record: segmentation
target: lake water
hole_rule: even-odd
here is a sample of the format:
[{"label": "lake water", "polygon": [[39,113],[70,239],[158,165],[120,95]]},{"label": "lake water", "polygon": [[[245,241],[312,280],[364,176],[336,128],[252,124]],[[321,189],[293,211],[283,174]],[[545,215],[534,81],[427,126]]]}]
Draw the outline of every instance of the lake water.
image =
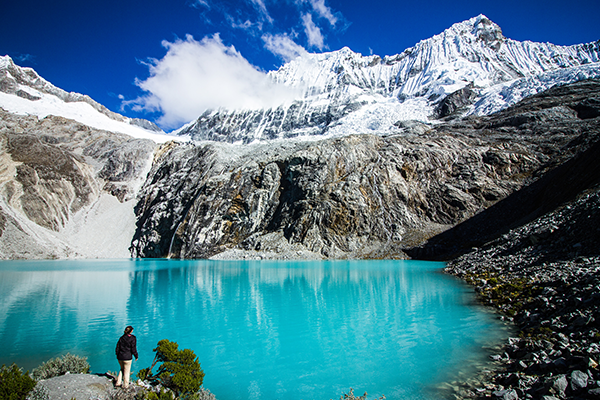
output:
[{"label": "lake water", "polygon": [[352,387],[357,395],[367,391],[370,398],[384,394],[387,399],[438,399],[445,395],[434,390],[440,383],[469,375],[482,367],[489,355],[487,348],[504,340],[509,334],[495,317],[476,304],[473,291],[457,279],[440,272],[444,264],[418,261],[354,261],[288,262],[264,261],[87,260],[83,261],[0,261],[0,364],[15,363],[30,370],[42,362],[67,352],[88,357],[92,372],[102,373],[119,369],[114,354],[115,345],[125,326],[134,325],[140,357],[133,365],[134,372],[151,364],[157,342],[166,339],[178,342],[181,348],[191,348],[198,356],[205,374],[204,384],[219,400],[250,399],[337,399]]}]

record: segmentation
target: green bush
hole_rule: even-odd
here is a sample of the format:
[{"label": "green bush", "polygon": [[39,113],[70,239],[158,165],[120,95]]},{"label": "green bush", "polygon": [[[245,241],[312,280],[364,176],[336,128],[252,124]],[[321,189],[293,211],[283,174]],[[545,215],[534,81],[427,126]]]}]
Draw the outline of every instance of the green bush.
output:
[{"label": "green bush", "polygon": [[43,363],[32,371],[32,375],[36,380],[47,379],[66,374],[67,372],[72,373],[88,373],[90,369],[90,365],[87,361],[87,357],[81,357],[67,353],[62,358],[58,357]]},{"label": "green bush", "polygon": [[[156,354],[151,367],[140,370],[137,375],[140,379],[148,381],[152,385],[160,385],[173,391],[176,397],[181,399],[192,398],[197,398],[201,386],[203,381],[204,373],[194,352],[190,349],[178,350],[178,344],[165,339],[158,342],[158,346],[154,350]],[[152,374],[152,370],[157,363],[161,363],[158,367],[156,374]]]},{"label": "green bush", "polygon": [[0,369],[0,399],[7,400],[24,400],[29,392],[36,386],[36,381],[30,377],[28,373],[24,373],[16,364],[12,364],[12,366],[8,367],[4,364]]},{"label": "green bush", "polygon": [[[365,391],[364,395],[363,395],[359,397],[355,397],[355,396],[351,387],[350,390],[348,394],[344,394],[339,398],[342,400],[366,400],[367,398],[367,394]],[[376,400],[385,400],[385,396],[381,396],[381,397]]]},{"label": "green bush", "polygon": [[28,394],[26,399],[29,400],[51,400],[50,397],[50,393],[49,389],[45,386],[41,384],[38,383],[32,391]]},{"label": "green bush", "polygon": [[159,392],[150,392],[146,395],[145,399],[150,400],[173,400],[173,396],[172,392],[166,391],[165,390],[161,388]]},{"label": "green bush", "polygon": [[202,387],[198,392],[197,394],[198,398],[196,399],[201,400],[216,400],[216,399],[215,395],[210,392],[209,390]]}]

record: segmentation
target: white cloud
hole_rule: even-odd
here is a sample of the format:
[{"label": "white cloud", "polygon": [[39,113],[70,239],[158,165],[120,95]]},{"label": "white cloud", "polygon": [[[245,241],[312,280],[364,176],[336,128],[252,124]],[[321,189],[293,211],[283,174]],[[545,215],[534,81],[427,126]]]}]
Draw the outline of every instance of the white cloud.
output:
[{"label": "white cloud", "polygon": [[157,122],[166,129],[175,128],[198,117],[206,110],[219,108],[238,109],[273,107],[294,99],[299,93],[287,87],[275,84],[265,73],[258,70],[247,61],[233,46],[225,47],[218,35],[197,41],[189,34],[185,40],[178,40],[173,43],[164,41],[163,46],[169,51],[161,60],[153,60],[149,65],[150,77],[143,81],[137,81],[136,84],[149,94],[125,103],[137,110],[158,111],[164,115]]},{"label": "white cloud", "polygon": [[258,22],[254,22],[247,20],[243,22],[237,21],[230,15],[226,15],[225,17],[228,22],[232,28],[236,29],[240,29],[252,35],[256,35],[256,33],[260,33],[263,29],[263,22],[259,21]]},{"label": "white cloud", "polygon": [[193,7],[198,8],[203,7],[210,8],[208,1],[204,0],[190,0],[188,4],[189,4]]},{"label": "white cloud", "polygon": [[309,14],[303,14],[302,19],[303,23],[308,40],[308,42],[311,47],[315,47],[319,49],[319,50],[323,50],[325,46],[324,43],[324,38],[319,27],[316,26],[312,19],[312,16]]},{"label": "white cloud", "polygon": [[307,51],[301,46],[296,43],[287,35],[281,34],[276,35],[268,34],[264,34],[261,39],[265,42],[265,48],[281,58],[286,62],[290,61],[300,56],[307,54]]},{"label": "white cloud", "polygon": [[251,1],[254,6],[259,12],[269,23],[273,23],[273,19],[269,14],[265,4],[263,0],[251,0]]},{"label": "white cloud", "polygon": [[332,26],[335,26],[337,19],[333,14],[330,8],[325,5],[325,0],[310,0],[312,6],[315,11],[320,16],[328,20]]}]

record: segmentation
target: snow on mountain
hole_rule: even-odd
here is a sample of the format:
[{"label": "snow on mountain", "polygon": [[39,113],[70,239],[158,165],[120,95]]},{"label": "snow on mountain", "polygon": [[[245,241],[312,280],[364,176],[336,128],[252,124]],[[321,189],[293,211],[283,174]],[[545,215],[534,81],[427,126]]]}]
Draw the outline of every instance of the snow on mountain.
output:
[{"label": "snow on mountain", "polygon": [[99,129],[126,134],[136,138],[150,139],[158,143],[162,143],[171,140],[181,140],[181,137],[167,136],[157,125],[145,120],[128,118],[109,110],[86,95],[65,91],[53,85],[41,77],[32,68],[24,68],[14,64],[13,60],[8,56],[0,56],[0,107],[11,113],[22,115],[33,115],[43,118],[49,115],[54,115],[72,119],[89,126]]},{"label": "snow on mountain", "polygon": [[425,40],[395,56],[363,56],[346,48],[333,52],[318,54],[308,54],[295,59],[269,74],[276,82],[301,89],[303,97],[292,104],[264,110],[216,110],[206,112],[193,123],[181,129],[178,133],[191,135],[194,139],[239,142],[313,135],[342,135],[354,133],[388,133],[398,121],[413,120],[428,122],[447,115],[439,110],[448,96],[461,90],[468,90],[468,102],[449,109],[464,115],[486,115],[514,104],[524,97],[540,92],[558,84],[565,84],[583,79],[600,77],[600,42],[569,46],[559,46],[548,43],[521,42],[505,38],[499,26],[482,14],[469,20],[455,24],[440,34]]},{"label": "snow on mountain", "polygon": [[304,54],[268,74],[274,81],[297,89],[302,95],[296,101],[273,108],[254,110],[235,110],[221,109],[208,111],[176,132],[166,136],[157,126],[145,120],[131,119],[110,111],[85,95],[65,92],[42,78],[33,69],[18,67],[8,56],[0,57],[0,106],[11,113],[36,115],[41,118],[51,114],[66,117],[96,128],[127,134],[137,138],[149,138],[159,143],[189,135],[192,139],[243,143],[264,140],[304,137],[338,136],[356,133],[386,134],[395,131],[399,122],[410,120],[432,123],[441,118],[465,115],[487,115],[513,105],[523,98],[553,87],[584,79],[600,77],[600,42],[568,46],[559,46],[548,43],[521,42],[503,37],[500,27],[482,15],[455,24],[443,32],[421,42],[397,55],[381,57],[376,55],[364,56],[345,47],[337,51],[318,54]]}]

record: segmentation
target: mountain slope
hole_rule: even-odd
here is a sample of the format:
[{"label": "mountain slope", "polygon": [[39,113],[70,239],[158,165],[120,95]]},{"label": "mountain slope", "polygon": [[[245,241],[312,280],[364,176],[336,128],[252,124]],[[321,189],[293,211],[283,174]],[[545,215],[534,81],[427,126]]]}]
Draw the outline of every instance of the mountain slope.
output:
[{"label": "mountain slope", "polygon": [[14,64],[13,60],[7,56],[0,56],[0,107],[9,112],[21,115],[35,115],[41,118],[51,115],[59,116],[75,120],[88,126],[109,131],[126,134],[133,137],[143,139],[147,138],[159,143],[178,138],[166,135],[157,125],[145,120],[128,118],[109,110],[86,95],[72,92],[67,92],[55,86],[41,77],[32,68],[24,68]]},{"label": "mountain slope", "polygon": [[265,110],[222,110],[206,111],[196,122],[185,127],[179,133],[191,135],[194,139],[249,143],[253,141],[302,136],[339,136],[352,133],[366,133],[385,134],[399,121],[414,120],[425,122],[450,115],[488,115],[516,103],[521,99],[557,85],[600,76],[600,42],[570,46],[558,46],[547,43],[520,42],[505,38],[499,27],[484,16],[480,16],[456,24],[440,34],[423,41],[395,56],[363,56],[345,48],[334,52],[301,56],[269,74],[275,81],[299,89],[303,94],[302,98],[292,103]]},{"label": "mountain slope", "polygon": [[138,225],[133,244],[134,255],[141,257],[163,257],[202,258],[215,256],[290,257],[359,258],[404,257],[404,249],[417,245],[438,233],[479,214],[524,186],[533,184],[551,170],[593,147],[600,129],[600,80],[589,80],[562,87],[543,95],[527,99],[502,113],[441,123],[427,129],[420,125],[407,125],[385,135],[350,135],[316,141],[295,140],[257,143],[245,146],[222,143],[170,144],[161,150],[142,190],[137,208]]},{"label": "mountain slope", "polygon": [[[564,47],[503,39],[498,27],[482,16],[463,22],[393,58],[362,57],[347,49],[298,59],[271,74],[274,78],[303,90],[303,99],[276,109],[210,112],[183,129],[197,139],[215,139],[211,142],[167,143],[158,148],[154,142],[113,133],[132,126],[129,119],[112,114],[81,95],[67,94],[39,77],[33,70],[15,66],[4,57],[0,80],[0,99],[13,109],[0,112],[0,250],[4,257],[124,256],[130,244],[134,257],[236,257],[351,258],[406,257],[403,251],[478,214],[589,148],[598,132],[598,80],[581,80],[598,74],[598,43]],[[71,113],[73,103],[81,113],[73,117],[96,121],[108,129],[99,129],[62,117],[46,115],[53,104],[60,115]],[[506,109],[521,96],[573,81],[577,81],[526,99]],[[142,128],[143,135],[162,142],[174,136],[152,134]],[[255,142],[243,146],[226,142]],[[498,107],[505,110],[486,115]]]},{"label": "mountain slope", "polygon": [[131,239],[135,231],[135,215],[133,211],[137,193],[149,168],[156,144],[174,139],[148,121],[130,119],[110,111],[87,96],[75,93],[68,93],[43,79],[33,69],[16,66],[8,56],[0,58],[0,258],[7,258],[128,257]]},{"label": "mountain slope", "polygon": [[19,116],[0,109],[0,258],[63,258],[72,257],[101,258],[129,257],[128,248],[135,229],[134,207],[137,193],[149,168],[156,143],[149,140],[98,130],[62,117],[49,116],[41,120],[34,116]]}]

